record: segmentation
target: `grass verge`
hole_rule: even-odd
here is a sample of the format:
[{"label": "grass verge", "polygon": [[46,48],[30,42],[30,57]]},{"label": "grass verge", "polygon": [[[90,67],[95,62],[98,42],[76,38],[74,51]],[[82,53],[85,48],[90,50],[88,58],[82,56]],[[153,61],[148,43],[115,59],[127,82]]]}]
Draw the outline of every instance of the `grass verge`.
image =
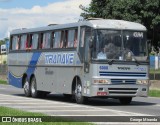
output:
[{"label": "grass verge", "polygon": [[160,90],[156,90],[154,89],[149,91],[149,96],[154,97],[160,97]]},{"label": "grass verge", "polygon": [[[47,122],[31,123],[17,123],[19,122],[15,123],[11,122],[13,123],[0,123],[0,124],[7,125],[36,125],[34,124],[41,125],[94,125],[90,123],[80,122],[73,122],[70,120],[69,119],[67,123],[66,120],[65,120],[61,118],[54,118],[55,120],[55,122]],[[37,116],[47,116],[47,115],[40,113],[35,113],[23,111],[15,109],[4,107],[0,106],[0,116],[17,116],[21,117],[26,116],[32,117],[32,116],[36,117],[35,116],[39,117]]]},{"label": "grass verge", "polygon": [[8,84],[7,81],[3,80],[0,79],[0,84]]},{"label": "grass verge", "polygon": [[160,73],[160,69],[156,70],[154,69],[150,69],[149,73],[150,71],[150,74],[156,74]]}]

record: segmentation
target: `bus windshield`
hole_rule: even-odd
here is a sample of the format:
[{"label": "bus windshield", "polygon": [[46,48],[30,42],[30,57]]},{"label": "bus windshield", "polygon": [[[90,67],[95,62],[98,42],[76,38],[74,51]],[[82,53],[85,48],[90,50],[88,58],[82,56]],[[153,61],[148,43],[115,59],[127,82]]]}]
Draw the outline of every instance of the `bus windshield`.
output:
[{"label": "bus windshield", "polygon": [[97,60],[127,60],[127,57],[130,56],[131,60],[137,60],[141,59],[143,61],[147,59],[146,38],[146,34],[145,32],[133,31],[127,31],[113,30],[99,29],[101,30],[96,30],[94,34],[95,34],[93,47],[92,52],[92,59]]},{"label": "bus windshield", "polygon": [[135,56],[145,56],[147,55],[146,46],[146,34],[144,32],[128,31],[124,31],[123,34],[124,47],[125,49],[129,49],[133,54]]}]

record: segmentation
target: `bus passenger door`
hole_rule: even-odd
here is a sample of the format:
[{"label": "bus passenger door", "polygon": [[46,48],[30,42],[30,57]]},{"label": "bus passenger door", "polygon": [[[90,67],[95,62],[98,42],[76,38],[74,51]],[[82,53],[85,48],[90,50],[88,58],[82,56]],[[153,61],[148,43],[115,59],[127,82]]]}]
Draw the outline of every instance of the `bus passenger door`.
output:
[{"label": "bus passenger door", "polygon": [[85,73],[89,73],[89,64],[90,56],[89,43],[91,36],[91,28],[87,27],[81,27],[81,34],[79,48],[80,55],[81,61],[82,62],[84,63],[84,71]]}]

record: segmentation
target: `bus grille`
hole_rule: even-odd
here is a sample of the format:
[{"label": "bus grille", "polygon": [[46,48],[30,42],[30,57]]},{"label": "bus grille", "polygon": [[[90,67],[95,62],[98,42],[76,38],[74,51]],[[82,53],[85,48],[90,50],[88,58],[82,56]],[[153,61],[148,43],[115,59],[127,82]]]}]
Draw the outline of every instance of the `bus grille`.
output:
[{"label": "bus grille", "polygon": [[121,76],[134,77],[146,77],[147,74],[142,72],[143,73],[137,72],[107,72],[101,71],[99,72],[100,76]]},{"label": "bus grille", "polygon": [[134,79],[111,79],[111,83],[114,84],[136,84],[136,80]]},{"label": "bus grille", "polygon": [[138,88],[108,88],[109,94],[112,95],[120,94],[123,95],[129,95],[127,94],[131,95],[135,95],[137,92]]}]

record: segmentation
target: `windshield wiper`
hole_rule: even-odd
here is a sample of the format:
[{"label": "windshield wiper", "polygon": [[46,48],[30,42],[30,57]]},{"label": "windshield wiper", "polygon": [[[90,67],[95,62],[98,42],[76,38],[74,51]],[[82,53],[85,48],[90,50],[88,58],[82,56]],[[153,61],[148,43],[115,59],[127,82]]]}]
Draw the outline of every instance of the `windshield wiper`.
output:
[{"label": "windshield wiper", "polygon": [[[127,52],[124,52],[128,54],[130,51],[131,53],[131,59],[132,57],[135,61],[135,62],[137,65],[138,67],[140,64],[140,63],[135,57],[132,51],[131,50]],[[125,49],[125,51],[126,51],[126,50]]]},{"label": "windshield wiper", "polygon": [[131,56],[134,58],[135,62],[137,65],[135,66],[139,66],[140,64],[140,62],[134,57],[136,56]]},{"label": "windshield wiper", "polygon": [[107,64],[112,65],[115,60],[113,59],[107,62],[109,63]]},{"label": "windshield wiper", "polygon": [[115,60],[115,57],[116,59],[117,55],[119,55],[124,51],[122,50],[118,50],[120,51],[116,53],[113,57],[113,59],[108,61],[108,64],[111,65],[112,65]]}]

